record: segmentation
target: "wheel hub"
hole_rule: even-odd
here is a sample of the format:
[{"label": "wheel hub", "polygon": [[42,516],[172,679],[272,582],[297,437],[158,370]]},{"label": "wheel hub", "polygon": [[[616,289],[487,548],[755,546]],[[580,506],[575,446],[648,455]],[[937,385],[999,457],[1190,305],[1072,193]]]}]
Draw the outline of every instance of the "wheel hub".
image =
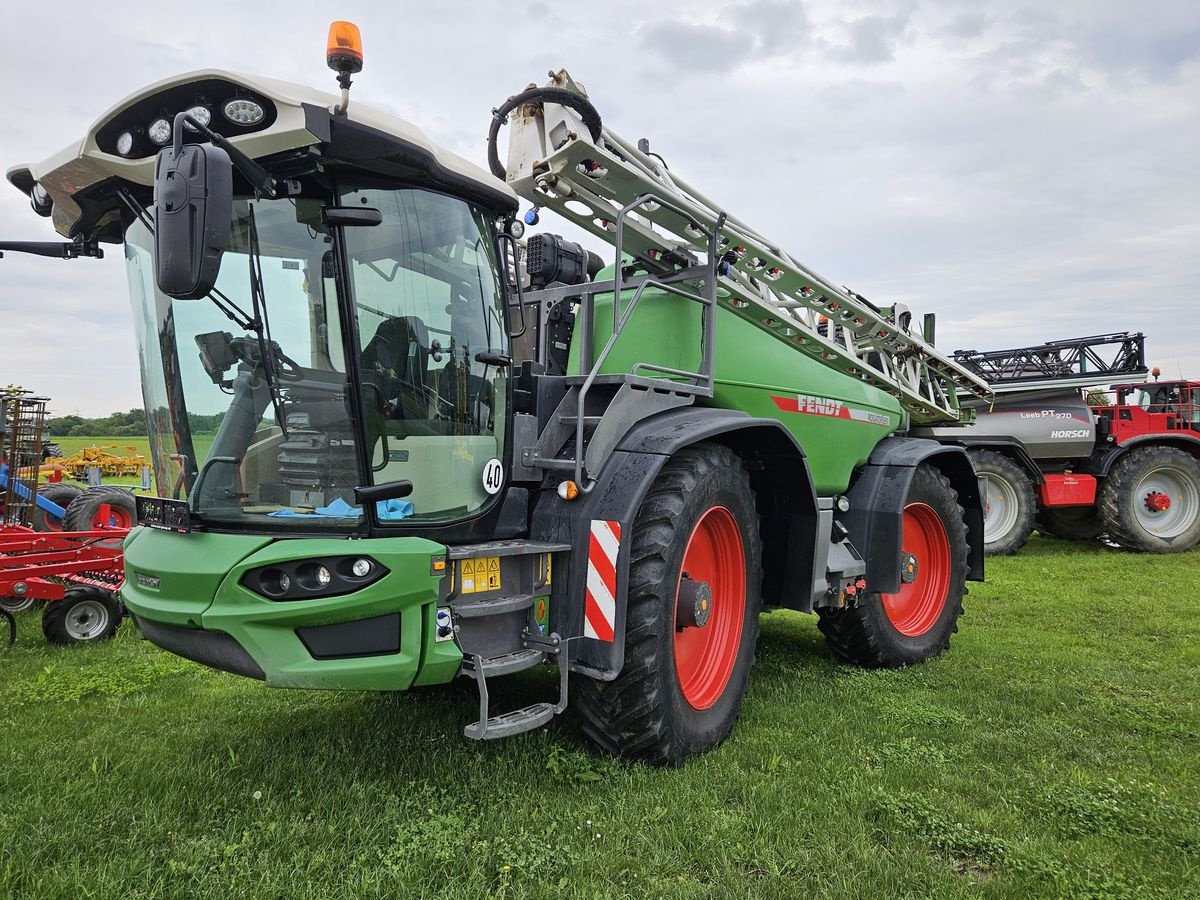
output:
[{"label": "wheel hub", "polygon": [[681,578],[677,599],[676,631],[691,627],[704,628],[710,616],[712,601],[712,591],[708,581],[694,580],[685,572]]},{"label": "wheel hub", "polygon": [[907,584],[912,584],[916,581],[919,570],[919,566],[918,561],[915,555],[911,553],[905,553],[902,560],[901,579],[902,583]]},{"label": "wheel hub", "polygon": [[1170,509],[1171,505],[1171,501],[1169,496],[1163,493],[1156,491],[1152,491],[1145,496],[1145,504],[1148,511],[1153,512],[1164,512]]}]

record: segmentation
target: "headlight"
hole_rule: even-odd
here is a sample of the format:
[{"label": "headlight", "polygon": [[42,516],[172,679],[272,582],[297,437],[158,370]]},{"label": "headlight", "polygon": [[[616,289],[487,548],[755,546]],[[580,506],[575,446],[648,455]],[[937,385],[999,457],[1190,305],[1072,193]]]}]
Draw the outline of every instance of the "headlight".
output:
[{"label": "headlight", "polygon": [[165,117],[159,117],[150,124],[147,129],[147,134],[149,138],[155,145],[162,146],[168,143],[172,137],[172,125]]},{"label": "headlight", "polygon": [[378,562],[367,557],[354,556],[298,560],[275,563],[248,570],[240,580],[240,584],[259,595],[273,601],[287,601],[326,598],[349,594],[373,584],[388,574],[389,570]]},{"label": "headlight", "polygon": [[243,126],[251,126],[263,120],[265,114],[263,107],[255,101],[244,98],[235,98],[226,102],[222,109],[224,117],[232,123]]}]

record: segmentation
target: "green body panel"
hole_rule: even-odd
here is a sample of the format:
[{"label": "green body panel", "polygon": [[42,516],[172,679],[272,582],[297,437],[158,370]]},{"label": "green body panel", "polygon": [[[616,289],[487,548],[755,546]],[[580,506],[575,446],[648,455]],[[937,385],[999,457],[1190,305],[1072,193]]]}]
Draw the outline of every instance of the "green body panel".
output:
[{"label": "green body panel", "polygon": [[[827,495],[846,490],[853,470],[865,462],[876,444],[902,426],[905,417],[897,400],[885,392],[836,372],[724,308],[717,309],[714,398],[700,402],[780,421],[805,449],[817,493]],[[648,288],[600,371],[613,374],[630,373],[638,362],[696,371],[701,359],[702,307],[696,302]],[[612,294],[596,296],[594,350],[597,357],[612,333]],[[571,348],[570,372],[579,374],[579,321]],[[800,396],[828,399],[834,403],[796,402]],[[623,294],[623,310],[633,294]],[[861,419],[846,418],[852,409]]]},{"label": "green body panel", "polygon": [[[127,607],[139,617],[153,621],[226,633],[235,639],[264,671],[268,683],[274,686],[355,690],[404,690],[412,685],[450,682],[459,669],[462,657],[453,641],[435,642],[436,605],[442,576],[432,575],[431,558],[445,554],[445,546],[422,538],[410,537],[350,541],[326,538],[276,540],[268,536],[200,533],[178,534],[141,529],[126,545],[125,555],[128,577],[121,596]],[[240,584],[246,570],[285,561],[358,554],[369,556],[390,571],[378,581],[352,594],[311,600],[271,601]],[[398,612],[401,617],[399,653],[337,660],[314,660],[296,634],[297,628],[359,620]],[[148,588],[136,577],[138,573],[160,579],[158,589]]]}]

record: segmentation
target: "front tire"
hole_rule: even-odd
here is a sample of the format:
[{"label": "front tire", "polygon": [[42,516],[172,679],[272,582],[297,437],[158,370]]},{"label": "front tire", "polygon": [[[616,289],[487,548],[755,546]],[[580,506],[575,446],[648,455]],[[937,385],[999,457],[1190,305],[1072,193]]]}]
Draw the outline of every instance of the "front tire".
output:
[{"label": "front tire", "polygon": [[932,658],[947,649],[962,611],[968,555],[964,514],[956,493],[945,475],[926,463],[916,468],[904,505],[900,562],[905,573],[899,591],[893,594],[866,594],[855,606],[818,609],[818,625],[833,652],[847,661],[870,668],[905,666]]},{"label": "front tire", "polygon": [[51,643],[59,645],[70,645],[100,641],[112,638],[119,628],[123,612],[122,605],[113,593],[94,586],[77,585],[68,588],[63,599],[48,603],[43,613],[42,626],[45,638]]},{"label": "front tire", "polygon": [[1125,549],[1155,553],[1170,553],[1190,550],[1200,542],[1200,463],[1188,453],[1175,448],[1158,446],[1133,450],[1116,462],[1104,482],[1097,505],[1110,538]]},{"label": "front tire", "polygon": [[623,668],[615,681],[581,680],[574,700],[587,736],[608,753],[658,764],[675,764],[718,745],[728,736],[740,712],[759,631],[761,554],[757,514],[749,478],[738,457],[726,447],[704,443],[681,450],[666,464],[641,505],[632,528]]},{"label": "front tire", "polygon": [[986,555],[1013,555],[1026,543],[1033,530],[1036,510],[1036,499],[1030,478],[1024,470],[1009,458],[998,452],[986,450],[973,450],[969,452],[980,486],[980,493],[984,506],[984,547]]}]

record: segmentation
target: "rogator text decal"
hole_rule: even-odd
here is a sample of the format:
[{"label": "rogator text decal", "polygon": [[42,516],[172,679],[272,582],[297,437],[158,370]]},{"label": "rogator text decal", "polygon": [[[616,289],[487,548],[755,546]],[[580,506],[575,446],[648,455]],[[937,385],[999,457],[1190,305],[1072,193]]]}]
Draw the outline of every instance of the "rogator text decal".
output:
[{"label": "rogator text decal", "polygon": [[772,395],[772,399],[778,408],[782,411],[862,422],[883,427],[890,427],[892,423],[888,415],[868,410],[854,408],[846,405],[840,401],[818,396],[800,394],[790,397]]}]

